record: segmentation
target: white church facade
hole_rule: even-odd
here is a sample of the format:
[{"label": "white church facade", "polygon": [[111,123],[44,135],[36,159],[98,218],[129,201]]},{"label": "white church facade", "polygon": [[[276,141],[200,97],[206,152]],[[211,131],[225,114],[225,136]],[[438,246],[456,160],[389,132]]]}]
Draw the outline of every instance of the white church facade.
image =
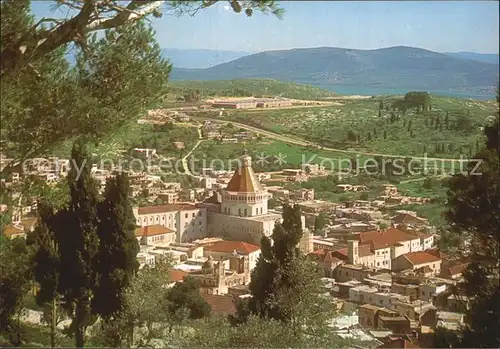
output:
[{"label": "white church facade", "polygon": [[[239,166],[227,186],[221,193],[221,202],[209,204],[174,204],[134,208],[137,226],[161,225],[176,231],[176,242],[188,242],[207,237],[219,237],[229,240],[242,241],[259,245],[262,235],[270,236],[277,221],[281,220],[281,212],[269,210],[268,205],[269,194],[259,181],[251,166],[251,157],[243,155]],[[305,218],[302,216],[302,224],[304,231],[304,236],[301,242],[301,249],[307,253],[312,251],[312,235],[305,227]]]}]

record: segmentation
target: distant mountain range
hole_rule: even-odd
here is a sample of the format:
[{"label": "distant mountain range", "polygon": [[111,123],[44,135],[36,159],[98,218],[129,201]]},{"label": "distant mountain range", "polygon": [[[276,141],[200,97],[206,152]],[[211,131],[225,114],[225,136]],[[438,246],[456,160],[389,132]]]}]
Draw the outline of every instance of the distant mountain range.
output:
[{"label": "distant mountain range", "polygon": [[228,51],[201,49],[182,49],[166,48],[162,50],[163,56],[169,59],[175,68],[208,68],[220,64],[232,61],[234,60],[252,54],[248,52]]},{"label": "distant mountain range", "polygon": [[447,55],[454,57],[463,59],[474,60],[482,62],[495,64],[499,64],[499,55],[497,54],[485,54],[470,52],[457,52],[455,53],[444,53]]},{"label": "distant mountain range", "polygon": [[[399,46],[374,50],[362,50],[326,47],[262,52],[241,57],[234,60],[203,69],[175,68],[175,62],[171,80],[219,80],[249,78],[267,78],[313,85],[334,90],[343,86],[366,88],[395,89],[411,89],[433,91],[472,91],[476,94],[492,94],[498,83],[499,65],[468,58],[463,54],[444,54],[418,48]],[[476,54],[476,58],[482,55]]]}]

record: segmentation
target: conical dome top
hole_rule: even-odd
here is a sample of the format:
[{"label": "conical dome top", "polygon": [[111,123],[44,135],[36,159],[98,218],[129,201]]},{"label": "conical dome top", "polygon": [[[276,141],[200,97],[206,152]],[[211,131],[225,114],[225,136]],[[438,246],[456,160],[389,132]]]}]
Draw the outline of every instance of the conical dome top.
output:
[{"label": "conical dome top", "polygon": [[259,192],[263,191],[263,189],[253,170],[251,166],[251,157],[247,155],[243,155],[240,159],[240,166],[235,172],[233,176],[227,186],[226,190],[236,192],[243,192],[247,193],[252,192]]}]

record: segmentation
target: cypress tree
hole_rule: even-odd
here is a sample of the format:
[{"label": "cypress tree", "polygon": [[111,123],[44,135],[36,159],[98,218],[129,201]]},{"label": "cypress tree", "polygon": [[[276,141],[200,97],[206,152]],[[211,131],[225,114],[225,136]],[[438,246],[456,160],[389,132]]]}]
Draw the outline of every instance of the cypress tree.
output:
[{"label": "cypress tree", "polygon": [[382,113],[380,109],[378,112],[378,117],[381,118],[382,117]]},{"label": "cypress tree", "polygon": [[108,180],[105,190],[104,199],[98,206],[99,223],[98,232],[100,243],[99,252],[96,257],[95,269],[98,273],[98,281],[92,304],[93,311],[108,320],[113,316],[118,314],[124,305],[125,288],[129,286],[131,278],[137,271],[139,266],[136,257],[139,251],[139,246],[135,234],[136,223],[132,208],[130,188],[128,176],[124,173]]},{"label": "cypress tree", "polygon": [[74,145],[72,151],[72,161],[71,168],[68,174],[68,183],[70,194],[69,207],[58,211],[53,220],[54,233],[59,246],[60,262],[60,269],[59,292],[62,296],[63,305],[68,312],[72,320],[70,331],[74,334],[76,347],[84,347],[85,341],[85,331],[92,322],[91,306],[93,291],[98,280],[95,268],[95,258],[99,249],[99,238],[97,233],[98,221],[97,209],[98,199],[98,192],[96,183],[91,176],[91,165],[89,156],[83,141],[79,140]]},{"label": "cypress tree", "polygon": [[385,129],[383,135],[384,139],[387,139],[387,132]]},{"label": "cypress tree", "polygon": [[50,325],[51,347],[56,347],[56,330],[58,319],[58,310],[59,296],[58,291],[61,267],[60,260],[59,247],[52,228],[54,213],[52,206],[44,201],[38,204],[38,212],[39,222],[33,234],[36,251],[33,257],[33,268],[34,278],[38,283],[40,287],[36,297],[36,301],[38,305],[43,305],[48,304],[50,308]]},{"label": "cypress tree", "polygon": [[283,208],[282,223],[276,223],[271,239],[263,236],[261,243],[261,255],[253,272],[249,287],[252,297],[244,303],[238,303],[238,317],[245,322],[249,315],[253,314],[264,318],[277,320],[285,323],[293,328],[298,337],[307,324],[307,335],[313,336],[326,328],[326,322],[333,314],[321,296],[321,279],[317,268],[313,262],[306,259],[305,255],[297,247],[303,235],[300,209],[298,205],[290,206],[285,204]]}]

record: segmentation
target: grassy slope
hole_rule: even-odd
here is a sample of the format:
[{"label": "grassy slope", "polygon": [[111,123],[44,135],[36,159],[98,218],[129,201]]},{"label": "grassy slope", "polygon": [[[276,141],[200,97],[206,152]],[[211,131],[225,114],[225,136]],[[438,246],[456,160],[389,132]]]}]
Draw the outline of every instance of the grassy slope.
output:
[{"label": "grassy slope", "polygon": [[[151,148],[156,147],[159,155],[166,156],[174,156],[178,157],[182,155],[182,151],[177,150],[173,147],[172,142],[180,141],[184,142],[186,150],[192,149],[198,138],[198,134],[196,128],[182,125],[174,125],[173,130],[166,130],[162,131],[157,129],[151,124],[145,124],[131,123],[116,131],[116,133],[98,145],[94,151],[101,158],[108,158],[115,159],[119,158],[129,149],[135,147],[147,147]],[[55,156],[65,157],[69,156],[72,142],[67,142],[55,152]]]},{"label": "grassy slope", "polygon": [[[219,159],[227,166],[229,160],[235,160],[242,156],[246,150],[254,159],[253,166],[256,171],[277,171],[286,168],[298,168],[303,163],[308,163],[319,164],[328,169],[348,168],[349,160],[344,154],[321,150],[269,140],[255,141],[233,144],[222,144],[216,141],[211,141],[207,140],[200,144],[200,145],[191,156],[195,159],[195,168],[209,167],[212,160]],[[258,162],[259,156],[267,156],[268,164],[264,165]],[[276,161],[277,157],[281,155],[285,162],[280,165]],[[217,160],[212,163],[214,166],[221,162]],[[202,160],[207,161],[202,166]]]},{"label": "grassy slope", "polygon": [[[381,119],[378,117],[379,99],[343,101],[343,105],[326,107],[282,110],[269,110],[256,112],[236,111],[230,114],[229,118],[241,122],[250,122],[254,124],[259,124],[270,130],[297,135],[315,142],[321,142],[326,146],[338,148],[394,154],[422,156],[425,150],[430,157],[457,158],[462,154],[468,155],[470,151],[475,151],[476,143],[482,141],[482,133],[481,128],[485,123],[488,117],[494,114],[497,107],[496,103],[487,101],[476,101],[444,97],[433,97],[433,112],[427,112],[427,116],[440,114],[441,121],[444,122],[444,116],[448,111],[450,123],[460,115],[468,112],[475,127],[465,132],[454,130],[440,130],[430,126],[425,126],[425,114],[417,114],[412,110],[399,120],[393,123],[389,122],[390,112],[383,110]],[[361,136],[361,143],[347,141],[347,135],[350,130]],[[436,150],[436,144],[445,144],[446,148],[451,145],[453,149],[442,152]],[[410,119],[412,123],[413,139],[408,130],[408,126]],[[388,138],[383,139],[385,130]]]},{"label": "grassy slope", "polygon": [[254,96],[258,95],[265,96],[279,96],[296,99],[322,99],[333,96],[333,92],[307,85],[285,82],[269,79],[239,79],[235,80],[196,81],[172,81],[170,85],[174,93],[179,93],[183,90],[199,90],[205,96]]}]

